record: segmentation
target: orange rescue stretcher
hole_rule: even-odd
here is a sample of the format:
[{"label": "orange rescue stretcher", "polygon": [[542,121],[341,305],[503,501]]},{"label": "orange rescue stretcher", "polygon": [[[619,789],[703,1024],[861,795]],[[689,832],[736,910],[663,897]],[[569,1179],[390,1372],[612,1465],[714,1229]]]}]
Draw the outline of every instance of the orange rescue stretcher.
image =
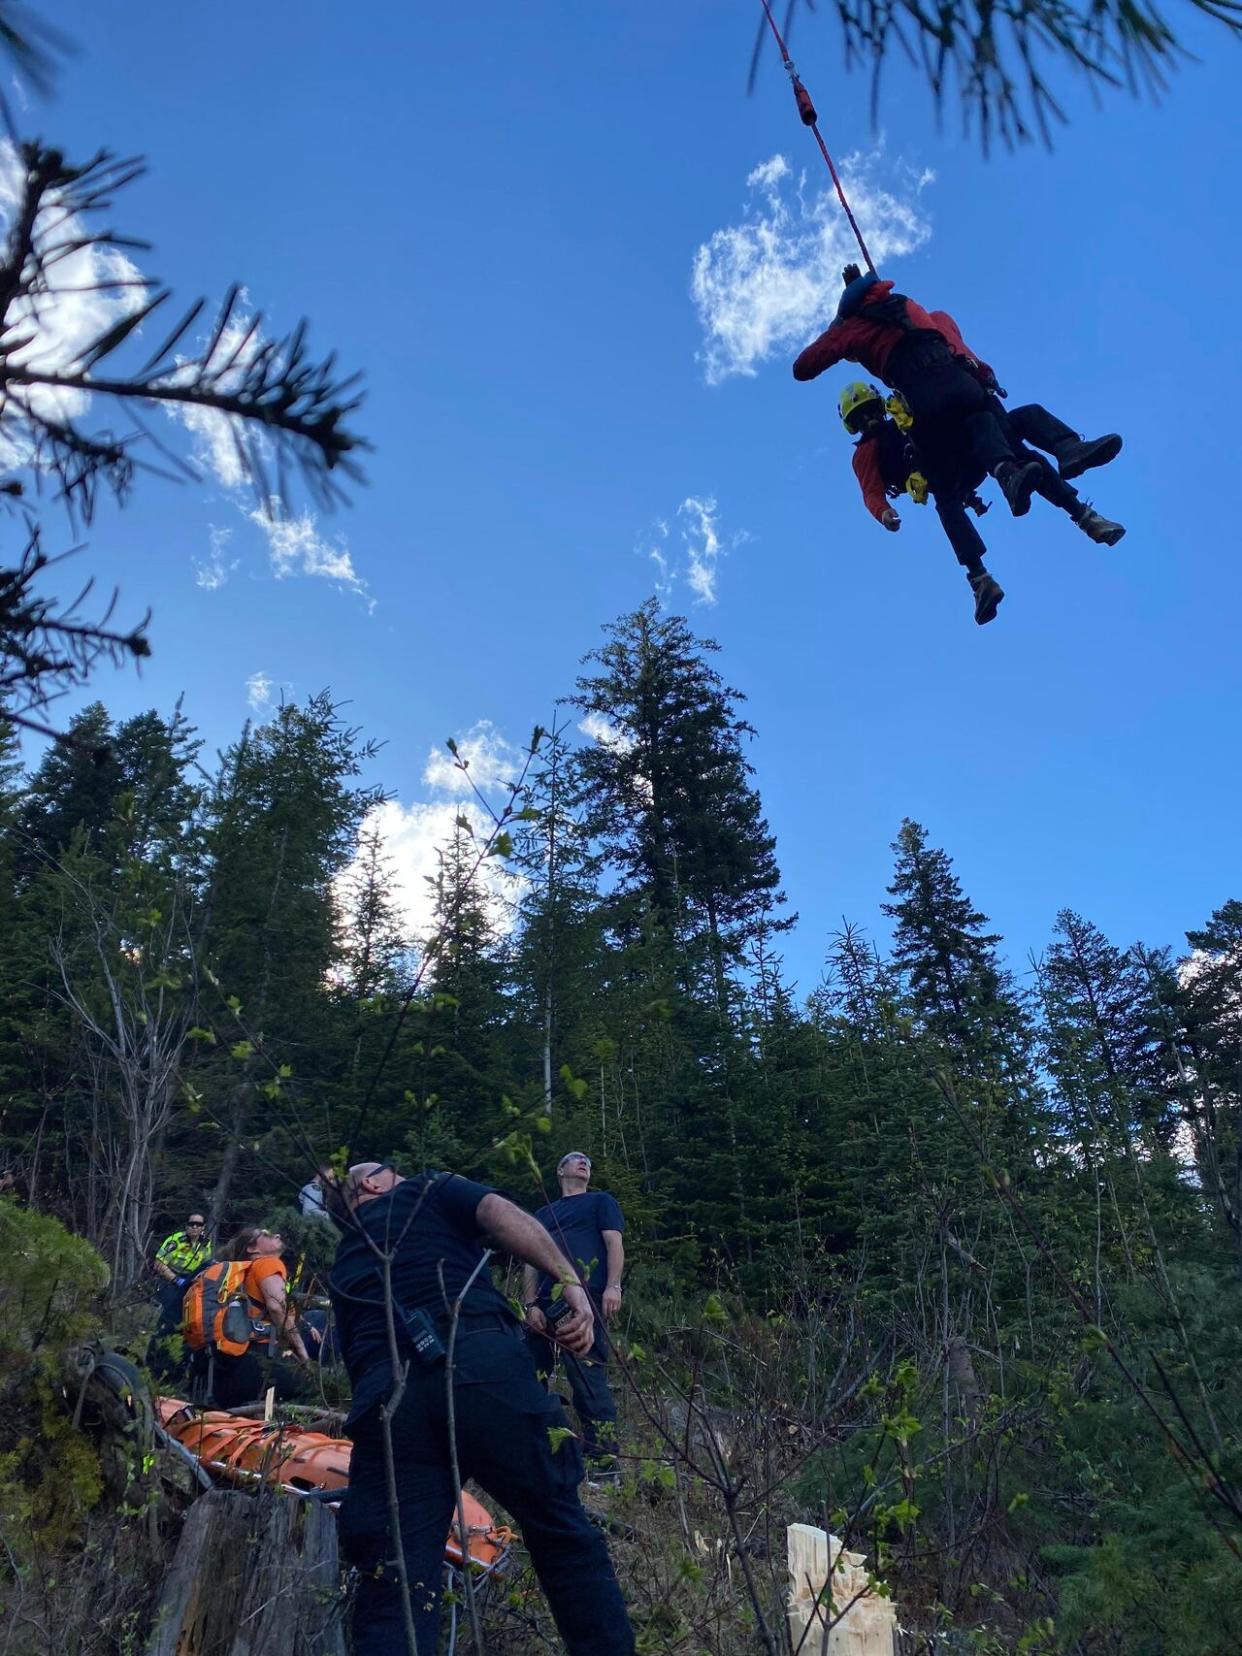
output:
[{"label": "orange rescue stretcher", "polygon": [[[242,1485],[265,1484],[291,1494],[335,1503],[348,1487],[352,1443],[294,1425],[202,1409],[177,1399],[161,1397],[155,1399],[160,1426],[214,1479]],[[495,1523],[483,1505],[463,1490],[461,1515],[466,1532],[467,1554],[472,1571],[489,1575],[503,1568],[515,1536],[511,1530]],[[452,1569],[461,1570],[463,1562],[459,1525],[455,1520],[446,1541],[445,1562]]]}]

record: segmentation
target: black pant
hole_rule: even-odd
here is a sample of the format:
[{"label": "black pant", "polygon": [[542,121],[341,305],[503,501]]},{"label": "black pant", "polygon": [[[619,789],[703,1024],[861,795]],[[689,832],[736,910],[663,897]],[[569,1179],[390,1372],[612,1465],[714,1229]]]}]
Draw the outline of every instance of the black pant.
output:
[{"label": "black pant", "polygon": [[266,1362],[253,1347],[249,1351],[236,1356],[218,1352],[209,1355],[205,1350],[196,1354],[192,1370],[196,1385],[206,1394],[208,1407],[225,1410],[260,1401],[269,1387],[274,1387],[279,1401],[290,1401],[303,1394],[305,1389],[300,1374],[286,1362],[275,1359]]},{"label": "black pant", "polygon": [[[565,1428],[564,1410],[540,1385],[520,1329],[494,1317],[459,1329],[454,1360],[455,1438],[462,1480],[474,1479],[515,1518],[570,1656],[630,1656],[635,1641],[602,1535],[584,1514],[576,1490],[582,1476],[582,1456],[572,1435],[552,1445],[549,1429]],[[437,1643],[441,1573],[456,1498],[449,1455],[445,1367],[442,1361],[426,1368],[413,1363],[392,1427],[401,1539],[410,1585],[419,1656],[434,1656]],[[393,1568],[381,1420],[378,1404],[347,1428],[354,1444],[348,1492],[341,1507],[340,1530],[344,1554],[362,1572],[353,1611],[354,1656],[406,1656],[399,1589]]]},{"label": "black pant", "polygon": [[590,1353],[578,1359],[546,1336],[528,1329],[526,1336],[537,1371],[551,1385],[559,1363],[564,1369],[570,1385],[575,1411],[582,1426],[585,1454],[592,1461],[608,1460],[615,1454],[617,1445],[616,1429],[617,1409],[607,1375],[608,1346],[601,1315],[597,1308],[596,1335]]},{"label": "black pant", "polygon": [[987,548],[974,524],[967,515],[967,509],[960,496],[950,493],[938,493],[933,495],[934,504],[942,526],[959,562],[971,575],[980,574],[984,569],[983,561]]},{"label": "black pant", "polygon": [[911,409],[917,446],[929,469],[928,475],[958,476],[968,472],[993,473],[999,464],[1015,459],[1013,442],[1005,431],[994,400],[965,368],[952,361],[925,372],[914,374],[899,386]]},{"label": "black pant", "polygon": [[1041,466],[1041,477],[1035,490],[1053,505],[1076,517],[1081,507],[1081,500],[1076,490],[1066,483],[1041,454],[1033,452],[1026,444],[1055,455],[1060,445],[1077,440],[1077,434],[1040,404],[1030,404],[1006,411],[998,402],[997,406],[1024,462],[1035,461]]},{"label": "black pant", "polygon": [[[955,464],[944,443],[920,431],[917,452],[927,467],[937,513],[959,563],[971,574],[982,572],[986,546],[966,511],[965,496],[980,486],[987,469],[972,452],[967,465]],[[1029,404],[1010,410],[988,395],[996,423],[1012,457],[1024,463],[1037,463],[1041,469],[1035,492],[1076,519],[1082,508],[1081,498],[1039,452],[1025,446],[1029,444],[1055,454],[1061,444],[1078,440],[1076,433],[1041,405]]]},{"label": "black pant", "polygon": [[1007,410],[997,402],[996,407],[1009,424],[1019,440],[1045,452],[1055,454],[1060,445],[1078,440],[1078,434],[1041,405],[1030,404]]},{"label": "black pant", "polygon": [[186,1372],[188,1355],[181,1336],[182,1301],[186,1289],[173,1282],[161,1281],[159,1289],[160,1316],[149,1345],[148,1366],[153,1376],[160,1381],[171,1381]]}]

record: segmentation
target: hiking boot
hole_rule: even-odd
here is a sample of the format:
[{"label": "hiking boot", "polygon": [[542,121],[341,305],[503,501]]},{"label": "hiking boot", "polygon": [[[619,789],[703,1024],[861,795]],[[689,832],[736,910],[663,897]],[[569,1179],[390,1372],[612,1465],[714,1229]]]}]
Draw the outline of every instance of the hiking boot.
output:
[{"label": "hiking boot", "polygon": [[1012,461],[1005,461],[998,465],[994,474],[1014,517],[1024,516],[1029,510],[1032,493],[1041,477],[1042,469],[1039,463],[1034,461],[1021,465]]},{"label": "hiking boot", "polygon": [[1093,440],[1076,439],[1058,445],[1055,451],[1060,476],[1068,481],[1090,469],[1108,464],[1118,455],[1123,445],[1121,435],[1109,434]]},{"label": "hiking boot", "polygon": [[1087,503],[1075,520],[1077,525],[1094,543],[1114,546],[1126,533],[1125,526],[1104,517]]},{"label": "hiking boot", "polygon": [[985,625],[994,619],[999,605],[1005,595],[998,582],[985,571],[967,577],[975,597],[975,622],[980,625]]}]

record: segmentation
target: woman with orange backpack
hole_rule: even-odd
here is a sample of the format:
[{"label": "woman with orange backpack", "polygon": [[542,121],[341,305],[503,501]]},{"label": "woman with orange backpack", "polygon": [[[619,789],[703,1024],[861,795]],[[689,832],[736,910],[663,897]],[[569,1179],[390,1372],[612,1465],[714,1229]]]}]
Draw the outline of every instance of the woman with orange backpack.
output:
[{"label": "woman with orange backpack", "polygon": [[[221,1256],[195,1278],[183,1301],[182,1334],[193,1356],[193,1375],[215,1407],[226,1409],[259,1399],[265,1385],[259,1358],[265,1347],[274,1352],[277,1344],[285,1346],[304,1367],[310,1362],[286,1293],[287,1270],[281,1255],[283,1242],[279,1233],[258,1227],[245,1227],[223,1248]],[[293,1395],[298,1388],[294,1376],[274,1364],[268,1383],[275,1384],[279,1395]]]}]

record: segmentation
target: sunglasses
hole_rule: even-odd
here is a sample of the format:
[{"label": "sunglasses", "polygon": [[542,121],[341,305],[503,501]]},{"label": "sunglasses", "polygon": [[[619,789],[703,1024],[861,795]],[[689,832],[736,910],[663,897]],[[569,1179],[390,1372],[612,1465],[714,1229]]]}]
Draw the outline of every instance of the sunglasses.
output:
[{"label": "sunglasses", "polygon": [[205,1221],[201,1220],[188,1220],[186,1223],[186,1229],[197,1228],[205,1228]]}]

